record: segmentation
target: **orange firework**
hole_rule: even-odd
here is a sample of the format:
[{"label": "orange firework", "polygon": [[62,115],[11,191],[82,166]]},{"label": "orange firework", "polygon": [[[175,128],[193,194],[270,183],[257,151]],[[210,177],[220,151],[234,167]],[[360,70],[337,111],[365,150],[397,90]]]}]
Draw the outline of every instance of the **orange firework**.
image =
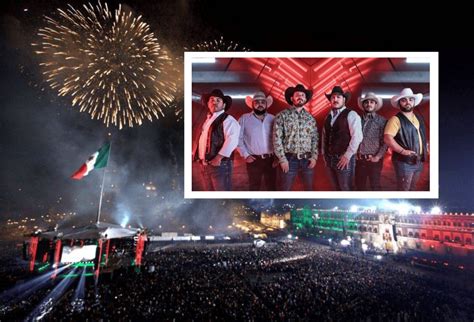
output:
[{"label": "orange firework", "polygon": [[33,44],[41,61],[40,65],[47,82],[59,95],[71,98],[72,105],[90,114],[92,119],[101,119],[108,126],[112,124],[119,127],[141,125],[146,118],[150,121],[164,115],[164,109],[171,108],[171,104],[174,100],[177,87],[173,73],[173,61],[162,47],[148,25],[142,21],[141,16],[135,16],[132,12],[122,9],[121,5],[112,14],[107,5],[99,2],[96,6],[90,4],[82,6],[82,11],[71,6],[66,10],[58,9],[59,18],[55,19],[45,16],[46,27],[39,29],[40,42]]}]

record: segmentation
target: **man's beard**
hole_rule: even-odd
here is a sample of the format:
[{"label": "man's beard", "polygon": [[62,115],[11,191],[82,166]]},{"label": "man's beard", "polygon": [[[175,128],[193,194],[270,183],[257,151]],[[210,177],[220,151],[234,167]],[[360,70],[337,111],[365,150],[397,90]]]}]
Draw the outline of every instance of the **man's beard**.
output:
[{"label": "man's beard", "polygon": [[410,106],[412,107],[400,107],[401,111],[405,112],[409,112],[413,111],[414,107],[415,106]]},{"label": "man's beard", "polygon": [[294,106],[300,108],[298,107],[302,107],[306,104],[305,103],[304,101],[299,101],[297,102],[296,102]]},{"label": "man's beard", "polygon": [[370,114],[375,113],[375,109],[369,108],[371,109],[364,109],[365,113]]},{"label": "man's beard", "polygon": [[256,115],[262,115],[266,113],[266,109],[262,110],[255,108],[253,110]]}]

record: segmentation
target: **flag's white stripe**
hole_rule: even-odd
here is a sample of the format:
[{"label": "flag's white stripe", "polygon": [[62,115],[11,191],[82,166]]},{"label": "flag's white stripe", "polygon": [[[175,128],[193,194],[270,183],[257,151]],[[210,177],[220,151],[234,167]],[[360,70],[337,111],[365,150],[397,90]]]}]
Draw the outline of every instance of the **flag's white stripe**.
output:
[{"label": "flag's white stripe", "polygon": [[95,163],[99,154],[99,152],[98,151],[89,157],[90,158],[86,161],[86,165],[87,169],[84,175],[85,176],[86,176],[90,173],[89,172],[93,170],[94,168]]}]

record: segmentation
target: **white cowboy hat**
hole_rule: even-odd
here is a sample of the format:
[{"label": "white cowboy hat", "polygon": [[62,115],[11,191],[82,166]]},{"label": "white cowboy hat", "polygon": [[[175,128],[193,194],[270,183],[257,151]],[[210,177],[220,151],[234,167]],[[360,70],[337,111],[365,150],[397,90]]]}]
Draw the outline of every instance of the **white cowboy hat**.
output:
[{"label": "white cowboy hat", "polygon": [[363,96],[358,98],[358,105],[360,109],[364,110],[363,106],[363,102],[369,99],[370,99],[374,100],[377,104],[375,111],[377,111],[381,109],[383,105],[383,99],[375,95],[376,94],[372,92],[368,92]]},{"label": "white cowboy hat", "polygon": [[272,104],[273,103],[273,99],[272,96],[268,95],[266,98],[264,93],[260,91],[259,91],[254,94],[253,98],[249,96],[246,96],[245,101],[245,102],[248,107],[253,109],[253,101],[258,99],[262,99],[266,100],[267,106],[268,109]]},{"label": "white cowboy hat", "polygon": [[412,97],[416,100],[414,105],[415,106],[419,105],[422,100],[423,96],[424,95],[420,93],[414,94],[411,88],[404,88],[399,95],[393,96],[391,99],[391,105],[396,108],[399,108],[398,103],[399,100],[403,98]]}]

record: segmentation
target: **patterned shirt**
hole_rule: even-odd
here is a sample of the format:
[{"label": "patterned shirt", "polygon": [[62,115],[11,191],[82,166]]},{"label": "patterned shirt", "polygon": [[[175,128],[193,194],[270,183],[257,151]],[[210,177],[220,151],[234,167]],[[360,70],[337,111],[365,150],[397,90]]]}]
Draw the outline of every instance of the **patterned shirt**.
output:
[{"label": "patterned shirt", "polygon": [[387,120],[383,117],[377,114],[373,113],[365,113],[362,120],[363,139],[359,147],[359,153],[364,155],[369,154],[382,158],[386,151],[388,147],[384,142],[384,130]]},{"label": "patterned shirt", "polygon": [[291,107],[276,114],[273,130],[273,140],[274,152],[280,163],[288,161],[284,153],[311,153],[311,159],[317,159],[318,153],[318,134],[316,120],[304,107],[299,113],[296,107]]}]

